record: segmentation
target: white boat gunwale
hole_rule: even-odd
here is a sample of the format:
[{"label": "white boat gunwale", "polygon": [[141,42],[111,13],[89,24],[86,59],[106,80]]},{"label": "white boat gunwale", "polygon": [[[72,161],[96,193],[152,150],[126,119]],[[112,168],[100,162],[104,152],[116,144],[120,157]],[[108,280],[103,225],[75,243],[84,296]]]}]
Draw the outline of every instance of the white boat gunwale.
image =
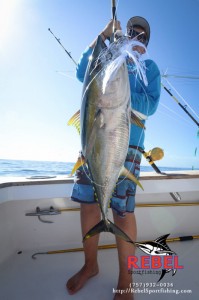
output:
[{"label": "white boat gunwale", "polygon": [[[50,178],[52,177],[50,176],[45,176],[45,178],[43,179],[31,178],[30,176],[29,178],[23,177],[4,177],[0,178],[0,189],[2,188],[16,186],[33,185],[37,185],[58,184],[63,184],[74,183],[74,177],[59,176]],[[183,179],[192,179],[199,178],[199,170],[193,170],[187,171],[169,171],[165,173],[160,174],[153,172],[141,172],[140,179],[141,181],[150,180],[162,180]]]}]

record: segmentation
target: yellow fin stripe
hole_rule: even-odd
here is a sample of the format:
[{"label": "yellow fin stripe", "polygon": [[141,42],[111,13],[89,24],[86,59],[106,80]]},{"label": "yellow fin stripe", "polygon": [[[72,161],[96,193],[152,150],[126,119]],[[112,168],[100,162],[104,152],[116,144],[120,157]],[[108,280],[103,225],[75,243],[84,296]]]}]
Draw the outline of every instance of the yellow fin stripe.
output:
[{"label": "yellow fin stripe", "polygon": [[144,125],[139,118],[139,117],[136,116],[132,110],[131,111],[131,123],[135,124],[140,127],[146,129]]},{"label": "yellow fin stripe", "polygon": [[143,187],[137,178],[128,170],[123,166],[123,167],[120,173],[120,177],[122,175],[126,177],[134,182],[143,190],[144,190]]},{"label": "yellow fin stripe", "polygon": [[67,124],[68,125],[73,125],[77,130],[80,135],[80,110],[78,110],[70,119]]},{"label": "yellow fin stripe", "polygon": [[80,166],[81,166],[85,163],[85,159],[83,157],[79,157],[72,170],[70,175],[72,176]]}]

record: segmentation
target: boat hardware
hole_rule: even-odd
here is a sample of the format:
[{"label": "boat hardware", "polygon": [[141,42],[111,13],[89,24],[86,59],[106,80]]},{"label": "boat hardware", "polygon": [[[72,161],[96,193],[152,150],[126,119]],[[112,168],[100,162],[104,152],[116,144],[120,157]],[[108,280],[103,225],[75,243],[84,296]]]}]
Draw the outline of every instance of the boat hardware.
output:
[{"label": "boat hardware", "polygon": [[[38,217],[41,222],[48,223],[53,223],[52,221],[42,220],[41,218],[42,214],[43,216],[48,215],[55,215],[60,214],[63,212],[80,211],[80,208],[65,208],[57,209],[55,210],[51,205],[50,212],[49,210],[45,210],[41,211],[38,206],[35,213],[26,213],[26,216],[38,216]],[[199,205],[199,202],[183,202],[179,203],[179,201],[175,201],[178,203],[138,203],[135,205],[137,208],[146,207],[156,207],[181,206],[195,206]],[[178,193],[175,193],[176,194],[175,197],[180,197]],[[175,194],[174,193],[170,193],[170,195],[172,196],[171,194]]]},{"label": "boat hardware", "polygon": [[173,192],[175,193],[170,193],[171,196],[176,202],[181,201],[181,197],[179,193],[177,192]]},{"label": "boat hardware", "polygon": [[49,216],[61,214],[62,213],[58,210],[55,210],[53,206],[51,206],[49,210],[42,210],[38,207],[36,207],[36,212],[31,213],[27,213],[24,215],[29,216],[37,216],[39,220],[40,221],[44,223],[55,223],[52,221],[50,221],[42,219],[41,216]]},{"label": "boat hardware", "polygon": [[[186,206],[198,206],[199,204],[199,202],[185,202],[175,203],[171,202],[173,203],[137,203],[135,204],[136,208],[151,207],[168,207],[179,206],[177,207]],[[79,212],[80,210],[80,208],[78,207],[74,207],[70,208],[61,208],[58,210],[57,210],[60,214],[64,212]]]},{"label": "boat hardware", "polygon": [[[32,255],[32,259],[36,259],[37,254],[38,255],[51,254],[59,254],[64,253],[75,252],[84,251],[84,249],[82,248],[68,248],[70,249],[59,250],[43,252],[39,252],[35,253]],[[166,242],[186,241],[194,240],[195,239],[199,239],[199,235],[194,235],[196,236],[183,236],[171,238],[166,239]],[[100,250],[109,249],[113,249],[117,247],[116,244],[108,244],[104,245],[99,245],[98,248]],[[144,243],[148,241],[143,241],[139,243]]]},{"label": "boat hardware", "polygon": [[[179,207],[186,206],[198,206],[199,204],[199,202],[174,202],[170,203],[136,203],[135,206],[136,208],[151,207],[171,207],[175,206]],[[58,211],[63,212],[73,212],[80,211],[80,208],[78,207],[74,207],[70,208],[62,208]]]}]

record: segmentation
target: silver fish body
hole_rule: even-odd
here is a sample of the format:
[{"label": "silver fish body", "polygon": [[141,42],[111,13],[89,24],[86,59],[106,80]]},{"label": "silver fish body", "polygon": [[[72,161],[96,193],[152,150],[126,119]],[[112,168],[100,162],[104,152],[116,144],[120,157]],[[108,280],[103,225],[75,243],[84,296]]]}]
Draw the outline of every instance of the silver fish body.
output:
[{"label": "silver fish body", "polygon": [[108,231],[118,235],[124,239],[130,241],[129,237],[107,218],[108,208],[113,191],[125,161],[128,149],[130,129],[130,116],[131,112],[130,103],[130,91],[129,78],[125,60],[116,72],[111,80],[106,83],[106,77],[108,74],[111,61],[111,54],[108,50],[104,49],[104,43],[99,36],[86,72],[84,83],[80,120],[81,120],[81,133],[82,153],[88,166],[90,176],[100,207],[102,215],[102,221],[89,231],[84,239],[102,231]]}]

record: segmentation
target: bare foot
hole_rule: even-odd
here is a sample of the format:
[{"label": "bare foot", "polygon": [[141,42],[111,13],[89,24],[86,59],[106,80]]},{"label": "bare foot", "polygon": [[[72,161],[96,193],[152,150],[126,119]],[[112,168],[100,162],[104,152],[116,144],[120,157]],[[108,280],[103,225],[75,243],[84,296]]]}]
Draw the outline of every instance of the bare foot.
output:
[{"label": "bare foot", "polygon": [[99,270],[97,265],[94,267],[93,265],[91,268],[84,265],[80,271],[78,272],[72,277],[67,281],[66,286],[69,294],[72,295],[74,294],[84,286],[88,279],[98,274]]}]

